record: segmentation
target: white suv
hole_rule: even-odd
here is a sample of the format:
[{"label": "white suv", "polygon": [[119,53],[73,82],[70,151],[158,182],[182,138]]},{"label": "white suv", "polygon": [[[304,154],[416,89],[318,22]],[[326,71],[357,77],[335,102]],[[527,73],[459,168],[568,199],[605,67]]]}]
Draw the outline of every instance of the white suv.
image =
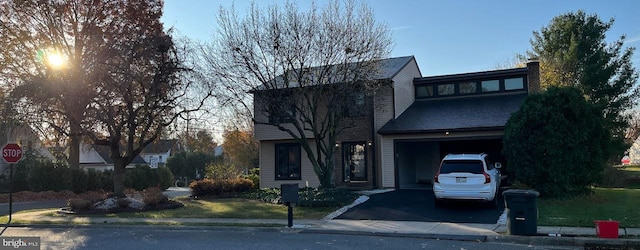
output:
[{"label": "white suv", "polygon": [[490,163],[487,154],[448,154],[442,160],[433,182],[433,190],[436,200],[436,206],[440,205],[444,199],[467,200],[475,200],[486,201],[495,206],[497,202],[501,177],[500,171],[501,163]]}]

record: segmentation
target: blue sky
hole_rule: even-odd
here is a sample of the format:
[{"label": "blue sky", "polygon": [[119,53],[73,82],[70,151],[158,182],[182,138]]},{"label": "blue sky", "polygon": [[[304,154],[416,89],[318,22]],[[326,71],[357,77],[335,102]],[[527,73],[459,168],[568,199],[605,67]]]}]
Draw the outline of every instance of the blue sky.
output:
[{"label": "blue sky", "polygon": [[[515,53],[523,53],[529,49],[533,31],[537,31],[548,24],[554,16],[581,9],[590,14],[596,14],[603,20],[607,21],[611,18],[615,18],[615,23],[607,34],[607,39],[610,43],[626,33],[625,46],[640,47],[640,1],[630,0],[601,1],[555,0],[528,1],[446,0],[431,1],[405,0],[385,1],[381,0],[364,1],[373,9],[376,19],[391,27],[394,44],[391,57],[415,55],[423,76],[472,72],[490,70],[512,58]],[[230,7],[234,2],[215,0],[165,0],[164,14],[162,19],[166,27],[173,27],[178,31],[178,35],[204,41],[210,40],[216,27],[215,16],[220,6]],[[235,1],[235,6],[239,13],[244,13],[251,1]],[[275,0],[255,1],[262,8],[274,3],[282,5],[285,1]],[[640,51],[636,50],[633,61],[635,67],[640,69]],[[301,1],[297,4],[302,11],[309,6],[310,1]],[[321,8],[327,1],[316,1]]]}]

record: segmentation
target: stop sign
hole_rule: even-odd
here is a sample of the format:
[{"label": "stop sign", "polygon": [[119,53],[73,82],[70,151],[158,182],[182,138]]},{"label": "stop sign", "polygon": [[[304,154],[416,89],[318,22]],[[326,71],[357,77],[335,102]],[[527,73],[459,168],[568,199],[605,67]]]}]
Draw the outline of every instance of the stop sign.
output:
[{"label": "stop sign", "polygon": [[22,156],[23,156],[21,147],[17,144],[13,143],[7,143],[2,149],[2,156],[4,160],[8,163],[15,163],[21,160]]}]

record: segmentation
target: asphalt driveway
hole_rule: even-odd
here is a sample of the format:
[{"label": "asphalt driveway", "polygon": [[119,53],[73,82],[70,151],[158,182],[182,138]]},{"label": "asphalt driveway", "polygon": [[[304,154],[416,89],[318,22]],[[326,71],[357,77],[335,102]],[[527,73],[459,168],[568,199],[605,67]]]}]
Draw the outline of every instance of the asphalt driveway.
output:
[{"label": "asphalt driveway", "polygon": [[441,207],[434,207],[434,196],[431,190],[398,190],[390,192],[372,195],[369,200],[354,207],[336,218],[338,219],[365,220],[417,221],[428,222],[476,223],[483,224],[495,224],[498,220],[504,208],[504,201],[500,200],[498,208],[491,208],[485,204],[477,202],[450,202]]}]

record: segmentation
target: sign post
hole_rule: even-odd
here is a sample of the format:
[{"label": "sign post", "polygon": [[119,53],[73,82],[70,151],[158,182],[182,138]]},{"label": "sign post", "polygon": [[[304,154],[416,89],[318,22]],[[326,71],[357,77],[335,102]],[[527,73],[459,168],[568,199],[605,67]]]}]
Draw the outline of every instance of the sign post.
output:
[{"label": "sign post", "polygon": [[9,205],[9,219],[7,224],[10,224],[12,217],[12,205],[13,183],[13,179],[14,175],[13,172],[14,164],[22,159],[23,155],[22,149],[18,144],[14,143],[8,143],[2,147],[2,158],[9,164],[10,170],[10,182]]}]

